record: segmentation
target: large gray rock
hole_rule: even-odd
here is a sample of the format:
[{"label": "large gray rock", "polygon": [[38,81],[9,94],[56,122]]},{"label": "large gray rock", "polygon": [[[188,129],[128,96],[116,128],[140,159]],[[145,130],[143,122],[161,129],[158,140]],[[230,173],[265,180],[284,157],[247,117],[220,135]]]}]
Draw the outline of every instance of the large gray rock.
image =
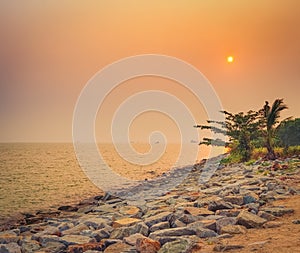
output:
[{"label": "large gray rock", "polygon": [[268,213],[278,217],[282,216],[286,214],[290,214],[294,212],[294,209],[281,207],[269,207],[267,208],[262,208],[261,210]]},{"label": "large gray rock", "polygon": [[12,242],[18,243],[17,242],[19,241],[20,237],[21,236],[18,236],[15,232],[11,231],[3,231],[5,232],[0,232],[0,244],[6,244]]},{"label": "large gray rock", "polygon": [[167,253],[171,252],[176,253],[180,253],[187,252],[187,251],[189,248],[189,244],[188,240],[179,239],[174,241],[165,243],[163,247],[157,252],[160,253]]},{"label": "large gray rock", "polygon": [[195,231],[195,233],[199,238],[203,238],[216,237],[217,235],[218,234],[214,231],[203,226],[206,225],[201,221],[197,221],[197,222],[189,224],[187,227],[188,228],[194,231]]},{"label": "large gray rock", "polygon": [[187,253],[191,252],[192,249],[195,244],[193,241],[185,239],[177,239],[177,240],[170,242],[165,243],[160,249],[158,252],[159,253]]},{"label": "large gray rock", "polygon": [[275,216],[270,213],[265,212],[263,211],[259,211],[257,214],[258,216],[269,221],[275,220],[276,218],[276,216]]},{"label": "large gray rock", "polygon": [[239,225],[225,225],[227,226],[223,226],[220,230],[220,233],[223,234],[243,234],[247,233],[247,229],[243,226]]},{"label": "large gray rock", "polygon": [[219,210],[222,209],[232,209],[233,207],[232,203],[226,202],[223,200],[218,200],[216,201],[212,201],[208,206],[208,210],[213,211]]},{"label": "large gray rock", "polygon": [[77,225],[76,226],[69,229],[63,231],[62,234],[63,235],[69,235],[73,234],[76,235],[80,234],[80,232],[84,230],[88,230],[90,228],[85,224],[81,223]]},{"label": "large gray rock", "polygon": [[157,253],[157,252],[161,247],[161,246],[160,242],[144,237],[146,238],[141,238],[137,239],[136,244],[136,250],[141,253]]},{"label": "large gray rock", "polygon": [[39,250],[43,252],[59,253],[64,252],[65,248],[66,250],[66,245],[62,243],[58,242],[47,242],[42,249]]},{"label": "large gray rock", "polygon": [[245,210],[241,212],[240,213],[237,218],[238,220],[238,224],[245,226],[247,228],[257,228],[262,226],[267,220],[264,219],[252,213]]},{"label": "large gray rock", "polygon": [[0,252],[3,253],[21,253],[21,249],[19,245],[16,243],[14,242],[10,242],[12,243],[4,244],[0,244]]},{"label": "large gray rock", "polygon": [[226,196],[224,197],[224,201],[229,202],[232,204],[239,205],[239,206],[243,205],[243,196],[239,195],[229,195],[231,196]]},{"label": "large gray rock", "polygon": [[166,229],[170,228],[170,224],[167,220],[166,222],[161,222],[154,225],[150,227],[150,232],[153,232],[159,230]]},{"label": "large gray rock", "polygon": [[213,250],[217,252],[222,252],[234,250],[241,249],[245,247],[243,245],[233,244],[217,244],[214,248]]},{"label": "large gray rock", "polygon": [[147,225],[145,223],[141,222],[129,227],[123,227],[115,229],[114,229],[110,235],[110,238],[113,239],[122,239],[125,237],[127,237],[136,233],[139,233],[145,236],[148,236],[148,233],[149,229]]},{"label": "large gray rock", "polygon": [[195,231],[196,231],[196,235],[200,238],[205,238],[216,237],[218,235],[215,231],[205,228],[198,227]]},{"label": "large gray rock", "polygon": [[254,196],[250,195],[245,195],[243,198],[243,204],[255,203],[257,200]]},{"label": "large gray rock", "polygon": [[21,244],[21,248],[22,252],[27,252],[29,253],[34,252],[39,250],[41,246],[40,245],[37,241],[33,240],[28,240],[24,239]]},{"label": "large gray rock", "polygon": [[216,221],[216,230],[219,234],[221,231],[222,227],[230,225],[235,225],[237,222],[237,218],[233,217],[225,217]]},{"label": "large gray rock", "polygon": [[92,216],[86,216],[88,217],[83,217],[83,219],[79,221],[87,226],[92,227],[95,229],[100,229],[111,225],[111,222],[107,221],[107,220],[100,217]]},{"label": "large gray rock", "polygon": [[60,242],[60,237],[59,237],[55,235],[44,235],[37,237],[35,236],[37,235],[33,235],[32,238],[32,240],[36,240],[37,241],[43,246],[47,244],[49,242]]},{"label": "large gray rock", "polygon": [[194,216],[190,214],[185,214],[181,215],[178,219],[180,221],[184,223],[184,224],[188,224],[193,223],[199,220],[200,218],[201,217]]},{"label": "large gray rock", "polygon": [[145,224],[149,227],[153,226],[155,224],[166,221],[170,220],[173,215],[173,213],[171,212],[161,212],[163,213],[159,213],[153,216],[151,216],[147,218],[144,220]]},{"label": "large gray rock", "polygon": [[174,228],[159,230],[152,233],[151,233],[149,237],[152,239],[156,239],[157,237],[170,236],[180,236],[191,235],[195,235],[196,233],[197,232],[193,229],[186,227]]},{"label": "large gray rock", "polygon": [[87,243],[96,242],[96,240],[87,236],[77,235],[66,235],[60,238],[60,242],[61,242],[68,246],[68,245],[79,244],[83,244]]},{"label": "large gray rock", "polygon": [[143,235],[139,233],[137,233],[132,235],[131,235],[127,237],[125,237],[124,236],[123,241],[126,243],[130,245],[135,246],[136,244],[136,242],[137,240],[143,238],[141,239],[148,238]]},{"label": "large gray rock", "polygon": [[125,243],[119,242],[114,244],[113,244],[107,247],[104,251],[104,253],[137,253],[137,252],[134,247]]},{"label": "large gray rock", "polygon": [[99,242],[103,239],[108,238],[110,237],[110,233],[114,230],[110,227],[105,227],[107,228],[99,229],[101,230],[92,231],[90,235],[90,236],[94,238]]}]

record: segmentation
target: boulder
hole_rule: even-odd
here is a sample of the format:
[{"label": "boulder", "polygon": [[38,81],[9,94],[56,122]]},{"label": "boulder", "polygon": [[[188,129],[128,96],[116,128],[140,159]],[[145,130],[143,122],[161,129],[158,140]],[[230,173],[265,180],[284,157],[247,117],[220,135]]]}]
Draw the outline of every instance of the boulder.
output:
[{"label": "boulder", "polygon": [[21,249],[19,245],[16,243],[14,242],[10,242],[12,243],[4,244],[0,244],[0,252],[3,253],[21,253]]},{"label": "boulder", "polygon": [[223,200],[219,200],[215,201],[212,201],[208,206],[208,210],[216,212],[215,211],[222,209],[232,209],[233,207],[233,206],[230,202],[226,202]]},{"label": "boulder", "polygon": [[119,242],[116,243],[111,245],[107,247],[104,251],[104,253],[135,253],[136,251],[133,246],[131,246],[125,243]]},{"label": "boulder", "polygon": [[132,218],[122,218],[124,219],[120,219],[113,222],[112,227],[114,228],[123,227],[127,227],[140,222],[142,221],[140,219]]},{"label": "boulder", "polygon": [[131,235],[127,237],[125,237],[124,236],[123,241],[126,243],[130,245],[135,246],[136,244],[136,242],[137,240],[143,238],[141,239],[148,238],[143,235],[139,233],[137,233],[132,235]]},{"label": "boulder", "polygon": [[160,242],[153,240],[149,238],[138,238],[136,242],[136,250],[141,253],[154,253],[158,252],[158,251],[161,247]]},{"label": "boulder", "polygon": [[247,228],[257,228],[262,226],[267,220],[264,219],[252,213],[245,210],[241,212],[240,213],[237,218],[238,220],[238,224],[245,226]]},{"label": "boulder", "polygon": [[222,227],[221,226],[220,233],[223,234],[243,234],[247,233],[247,229],[243,226],[239,225],[227,225]]},{"label": "boulder", "polygon": [[233,217],[225,217],[216,221],[216,232],[221,233],[221,231],[222,227],[230,225],[235,225],[237,222],[237,218]]},{"label": "boulder", "polygon": [[89,250],[97,250],[98,252],[104,250],[105,247],[103,243],[96,242],[98,243],[88,243],[82,244],[70,245],[68,248],[68,253],[72,253],[85,252]]},{"label": "boulder", "polygon": [[169,212],[165,211],[167,212],[162,212],[155,215],[149,217],[144,220],[145,224],[149,227],[153,226],[155,224],[166,221],[170,220],[170,219],[173,215],[173,213],[171,212]]},{"label": "boulder", "polygon": [[170,228],[170,224],[167,220],[166,222],[161,222],[154,225],[150,227],[150,232],[153,232],[159,230],[166,229]]},{"label": "boulder", "polygon": [[261,210],[268,213],[278,217],[282,216],[286,214],[289,214],[294,213],[294,209],[281,207],[265,207],[267,208],[262,208]]},{"label": "boulder", "polygon": [[184,209],[184,213],[193,215],[194,216],[205,216],[212,215],[215,213],[205,208],[191,207],[187,207]]},{"label": "boulder", "polygon": [[158,237],[167,236],[180,236],[191,235],[195,235],[196,233],[196,231],[187,227],[180,227],[178,228],[174,228],[159,230],[151,233],[149,237],[152,239],[154,239]]}]

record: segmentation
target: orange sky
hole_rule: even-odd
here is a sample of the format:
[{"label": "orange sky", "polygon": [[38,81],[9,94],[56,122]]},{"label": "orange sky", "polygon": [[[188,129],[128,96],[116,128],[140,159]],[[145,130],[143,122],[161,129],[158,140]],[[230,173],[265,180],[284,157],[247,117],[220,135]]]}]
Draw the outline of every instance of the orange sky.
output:
[{"label": "orange sky", "polygon": [[[247,1],[230,0],[184,1],[32,1],[1,1],[0,6],[0,141],[72,141],[72,119],[75,103],[84,85],[95,73],[108,64],[125,57],[141,54],[160,54],[173,56],[190,63],[200,70],[211,82],[226,110],[234,112],[260,108],[266,99],[272,101],[277,98],[284,98],[290,109],[282,115],[300,117],[299,98],[300,72],[300,4],[299,0]],[[198,104],[176,84],[164,80],[146,79],[128,81],[122,85],[102,108],[103,114],[97,122],[99,139],[106,139],[109,119],[113,108],[130,94],[139,90],[154,88],[165,90],[181,98],[190,108],[199,122],[204,122],[206,118]],[[149,115],[133,126],[137,140],[144,137],[143,126],[154,115]],[[164,120],[157,116],[147,131],[157,125],[165,128]],[[227,55],[233,55],[236,59],[231,65],[226,62]],[[170,136],[177,136],[175,129],[170,131]]]}]

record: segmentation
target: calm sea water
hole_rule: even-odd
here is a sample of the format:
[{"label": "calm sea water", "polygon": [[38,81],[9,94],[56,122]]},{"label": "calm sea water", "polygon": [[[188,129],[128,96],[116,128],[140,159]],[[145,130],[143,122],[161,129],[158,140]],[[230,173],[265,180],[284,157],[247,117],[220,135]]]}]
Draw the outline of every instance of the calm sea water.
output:
[{"label": "calm sea water", "polygon": [[[19,143],[11,143],[7,144],[0,144],[0,217],[6,217],[15,213],[43,209],[62,204],[68,204],[77,203],[81,200],[101,193],[101,190],[94,185],[86,176],[78,164],[72,143],[64,144]],[[125,160],[119,156],[113,145],[109,144],[100,144],[99,149],[106,163],[115,171],[119,174],[128,178],[141,180],[142,179],[156,177],[167,171],[174,166],[179,153],[180,148],[178,144],[168,145],[162,157],[156,162],[148,166],[135,165]],[[146,144],[135,144],[136,150],[141,153],[149,151],[150,146]]]}]

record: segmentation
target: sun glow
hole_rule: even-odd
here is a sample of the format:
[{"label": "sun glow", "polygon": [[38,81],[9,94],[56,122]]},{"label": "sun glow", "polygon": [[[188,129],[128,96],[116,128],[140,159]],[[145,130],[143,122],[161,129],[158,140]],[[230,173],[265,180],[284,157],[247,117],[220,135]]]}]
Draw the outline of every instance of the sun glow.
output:
[{"label": "sun glow", "polygon": [[233,56],[228,56],[227,58],[227,62],[230,63],[232,63],[234,60]]}]

